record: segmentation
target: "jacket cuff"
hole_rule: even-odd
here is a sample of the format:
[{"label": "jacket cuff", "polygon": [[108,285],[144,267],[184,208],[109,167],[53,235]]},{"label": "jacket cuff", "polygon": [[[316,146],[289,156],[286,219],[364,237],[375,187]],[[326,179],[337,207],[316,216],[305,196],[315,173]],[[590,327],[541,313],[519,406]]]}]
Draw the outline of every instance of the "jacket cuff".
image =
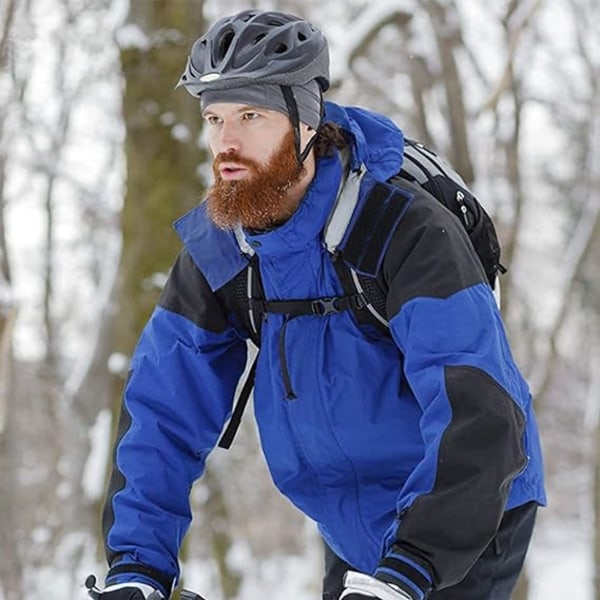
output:
[{"label": "jacket cuff", "polygon": [[148,566],[134,563],[118,563],[110,568],[106,576],[105,581],[106,585],[112,585],[122,583],[134,582],[147,584],[160,591],[165,598],[170,597],[174,582],[172,578],[158,570]]},{"label": "jacket cuff", "polygon": [[405,553],[400,549],[394,546],[380,562],[374,574],[374,577],[389,584],[397,586],[414,600],[426,600],[430,595],[433,588],[433,578],[430,567],[423,561]]}]

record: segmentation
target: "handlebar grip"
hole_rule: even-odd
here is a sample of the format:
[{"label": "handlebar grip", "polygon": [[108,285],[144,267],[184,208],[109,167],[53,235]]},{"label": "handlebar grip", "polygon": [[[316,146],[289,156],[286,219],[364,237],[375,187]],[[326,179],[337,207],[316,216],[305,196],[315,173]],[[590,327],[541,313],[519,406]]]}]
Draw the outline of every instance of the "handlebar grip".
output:
[{"label": "handlebar grip", "polygon": [[87,593],[92,599],[96,600],[100,597],[101,591],[96,586],[97,578],[91,573],[85,580],[84,584],[87,589]]}]

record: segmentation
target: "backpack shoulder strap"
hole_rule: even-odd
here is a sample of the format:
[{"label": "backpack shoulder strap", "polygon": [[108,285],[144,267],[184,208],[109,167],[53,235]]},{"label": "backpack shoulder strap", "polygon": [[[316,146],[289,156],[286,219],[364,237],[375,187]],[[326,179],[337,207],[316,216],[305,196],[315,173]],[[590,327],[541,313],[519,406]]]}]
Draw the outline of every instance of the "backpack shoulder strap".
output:
[{"label": "backpack shoulder strap", "polygon": [[323,237],[324,243],[327,249],[332,255],[336,254],[338,247],[344,237],[353,214],[359,201],[360,190],[363,179],[367,171],[363,164],[356,170],[349,170],[349,156],[347,152],[341,154],[341,159],[344,173],[334,205],[329,215],[324,228]]},{"label": "backpack shoulder strap", "polygon": [[228,423],[218,442],[219,447],[225,449],[229,449],[241,424],[242,418],[253,388],[254,387],[255,375],[258,357],[258,353],[256,353],[243,385],[242,389],[237,400]]},{"label": "backpack shoulder strap", "polygon": [[[342,179],[334,205],[330,212],[323,231],[323,238],[325,246],[332,255],[336,256],[341,253],[344,261],[357,271],[374,277],[379,269],[383,252],[389,242],[389,238],[410,202],[412,195],[398,190],[398,187],[388,183],[377,182],[362,163],[354,170],[349,169],[350,157],[348,152],[343,152],[341,158],[345,174]],[[363,188],[367,189],[369,193],[361,194]]]},{"label": "backpack shoulder strap", "polygon": [[[390,184],[375,181],[363,165],[357,172],[350,173],[342,188],[328,220],[328,226],[325,230],[325,245],[333,256],[335,268],[346,295],[358,294],[364,301],[360,307],[351,307],[357,321],[364,325],[371,325],[383,332],[387,332],[389,327],[386,314],[386,306],[387,290],[380,272],[381,264],[391,238],[396,228],[412,199],[411,192]],[[359,191],[362,184],[368,191],[361,196]]]},{"label": "backpack shoulder strap", "polygon": [[[229,314],[241,325],[257,348],[260,346],[262,315],[256,313],[253,300],[257,298],[265,298],[258,268],[258,257],[253,254],[248,263],[247,267],[221,289],[217,291],[217,295]],[[259,353],[256,352],[249,369],[227,425],[218,442],[220,448],[229,449],[240,426],[243,415],[254,386],[256,368]]]},{"label": "backpack shoulder strap", "polygon": [[374,182],[374,183],[356,212],[338,249],[345,262],[353,269],[359,273],[375,278],[379,272],[383,258],[389,244],[391,237],[412,200],[413,195],[405,190],[388,183]]},{"label": "backpack shoulder strap", "polygon": [[253,299],[264,297],[258,266],[258,260],[257,256],[248,257],[247,265],[232,279],[216,292],[217,297],[234,323],[242,329],[258,348],[260,344],[261,315],[257,314]]}]

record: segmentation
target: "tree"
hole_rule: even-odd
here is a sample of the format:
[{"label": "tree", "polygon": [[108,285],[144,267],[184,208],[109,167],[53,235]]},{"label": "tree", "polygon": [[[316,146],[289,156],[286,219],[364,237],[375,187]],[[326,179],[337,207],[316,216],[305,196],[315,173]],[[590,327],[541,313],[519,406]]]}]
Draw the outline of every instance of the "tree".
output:
[{"label": "tree", "polygon": [[[585,399],[579,394],[562,428],[555,423],[556,400],[558,376],[567,357],[560,344],[565,336],[573,336],[573,315],[580,308],[583,274],[592,255],[593,241],[597,235],[599,203],[597,185],[598,143],[598,65],[591,47],[592,25],[598,17],[595,4],[585,0],[568,2],[510,1],[481,12],[467,2],[426,0],[403,5],[401,10],[392,3],[351,3],[355,18],[341,26],[345,36],[331,54],[343,63],[335,68],[335,97],[384,110],[404,126],[405,132],[441,150],[466,177],[495,218],[503,244],[503,262],[510,270],[502,280],[502,305],[513,346],[531,384],[544,431],[549,440],[564,439],[581,461],[583,443],[572,437],[571,430],[581,417]],[[562,225],[554,237],[533,235],[553,219]],[[556,21],[558,14],[564,27],[559,50],[548,23]],[[569,390],[577,390],[588,375],[569,373]],[[533,132],[536,126],[553,132],[546,147]],[[577,85],[558,90],[552,82],[572,80],[576,72]],[[528,597],[525,582],[517,592],[519,598]],[[550,472],[554,469],[554,454],[548,450]]]},{"label": "tree", "polygon": [[[0,509],[0,595],[3,593],[7,600],[16,600],[23,597],[22,572],[22,562],[17,549],[20,541],[15,521],[18,506],[16,465],[18,464],[18,445],[16,441],[14,423],[15,408],[12,398],[12,377],[13,373],[12,336],[16,313],[16,306],[12,294],[10,261],[6,237],[5,213],[6,199],[5,191],[7,155],[6,150],[8,135],[5,128],[10,105],[15,91],[14,86],[7,86],[10,94],[0,99],[0,279],[0,496],[3,500]],[[6,83],[9,78],[11,53],[13,43],[12,34],[17,6],[16,0],[10,0],[0,11],[0,15],[3,26],[0,35],[0,83]]]},{"label": "tree", "polygon": [[[199,108],[183,90],[173,91],[184,67],[191,42],[203,27],[203,2],[154,0],[150,2],[131,4],[127,22],[120,32],[121,61],[125,84],[123,103],[123,116],[126,128],[127,190],[122,216],[123,238],[123,251],[120,274],[119,309],[116,321],[116,351],[129,357],[139,335],[155,304],[166,273],[180,248],[180,243],[170,226],[173,221],[197,204],[203,192],[204,182],[197,176],[199,164],[205,160],[205,153],[197,146],[202,124]],[[212,555],[218,566],[221,587],[226,598],[235,598],[240,578],[230,570],[225,557],[229,546],[228,510],[218,478],[207,475],[204,480],[210,491],[210,499],[204,508],[209,514]],[[120,392],[114,409],[117,416],[120,403]]]},{"label": "tree", "polygon": [[[0,535],[3,541],[0,576],[7,598],[22,598],[33,590],[42,567],[64,569],[73,584],[97,526],[96,511],[82,481],[91,447],[88,431],[106,403],[90,372],[106,373],[106,344],[101,351],[97,326],[102,322],[102,311],[95,311],[109,285],[96,287],[111,278],[103,259],[110,259],[115,238],[111,211],[105,202],[111,187],[115,144],[110,126],[105,129],[106,137],[97,136],[84,119],[95,115],[89,99],[102,96],[102,83],[110,80],[110,53],[97,51],[105,42],[102,36],[106,6],[100,1],[81,2],[59,1],[47,21],[36,0],[3,4],[2,69],[3,92],[1,117],[0,186],[2,193],[0,244],[3,281],[10,281],[12,271],[30,283],[29,294],[21,296],[22,322],[14,328],[17,333],[31,327],[25,343],[16,343],[16,358],[12,359],[10,329],[2,329],[1,402],[6,417],[1,426],[2,504],[0,511]],[[43,224],[44,234],[39,241],[5,226],[9,221],[14,226],[21,211],[24,217]],[[72,345],[79,339],[84,329],[92,361],[86,352],[72,353]],[[79,161],[88,149],[96,161],[82,169]],[[95,152],[97,140],[106,141],[106,155]],[[95,36],[88,35],[90,21],[96,24]],[[32,243],[25,251],[21,245],[24,238]],[[85,238],[88,252],[78,252]],[[72,227],[68,217],[76,216],[77,227]],[[3,308],[7,295],[2,285]],[[78,68],[81,61],[88,63],[85,69]],[[103,253],[94,253],[99,245]]]},{"label": "tree", "polygon": [[[198,106],[183,90],[173,91],[191,43],[204,28],[204,13],[212,18],[246,8],[249,3],[181,0],[130,2],[126,24],[119,21],[122,3],[99,0],[8,0],[0,4],[0,409],[0,581],[7,600],[23,597],[49,568],[67,597],[75,595],[83,570],[96,560],[102,470],[89,467],[105,440],[109,411],[116,413],[126,362],[180,245],[169,224],[203,197],[209,160],[203,147]],[[410,0],[406,2],[283,0],[266,3],[258,0],[252,4],[302,14],[326,30],[331,45],[333,84],[329,98],[380,110],[395,119],[408,134],[445,153],[469,181],[498,224],[509,273],[502,279],[503,309],[513,347],[535,393],[544,440],[552,505],[540,515],[540,548],[545,542],[544,531],[557,520],[570,523],[574,541],[600,526],[597,396],[599,285],[599,72],[596,29],[600,8],[596,0],[510,0],[493,6],[456,0]],[[258,447],[250,413],[231,452],[211,454],[208,474],[192,492],[197,514],[183,555],[187,566],[197,557],[225,598],[241,597],[249,583],[267,589],[266,574],[275,556],[277,573],[285,573],[285,556],[319,555],[318,537],[272,490]],[[10,228],[19,220],[42,234],[35,237]],[[594,532],[595,565],[600,564],[600,532]],[[16,304],[13,289],[24,280],[29,283]],[[514,598],[527,598],[528,584],[524,580]],[[593,594],[600,600],[597,574]],[[244,569],[234,558],[245,555]]]}]

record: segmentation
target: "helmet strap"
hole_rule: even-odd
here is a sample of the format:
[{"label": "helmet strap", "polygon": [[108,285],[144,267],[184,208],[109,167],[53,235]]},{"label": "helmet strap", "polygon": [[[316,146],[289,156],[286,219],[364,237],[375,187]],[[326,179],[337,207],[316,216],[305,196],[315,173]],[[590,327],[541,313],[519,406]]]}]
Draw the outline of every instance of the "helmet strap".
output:
[{"label": "helmet strap", "polygon": [[280,88],[287,107],[290,120],[293,128],[295,149],[299,168],[301,168],[309,153],[316,141],[317,135],[315,134],[309,141],[302,152],[301,148],[300,122],[297,104],[292,90],[290,86],[280,85]]}]

